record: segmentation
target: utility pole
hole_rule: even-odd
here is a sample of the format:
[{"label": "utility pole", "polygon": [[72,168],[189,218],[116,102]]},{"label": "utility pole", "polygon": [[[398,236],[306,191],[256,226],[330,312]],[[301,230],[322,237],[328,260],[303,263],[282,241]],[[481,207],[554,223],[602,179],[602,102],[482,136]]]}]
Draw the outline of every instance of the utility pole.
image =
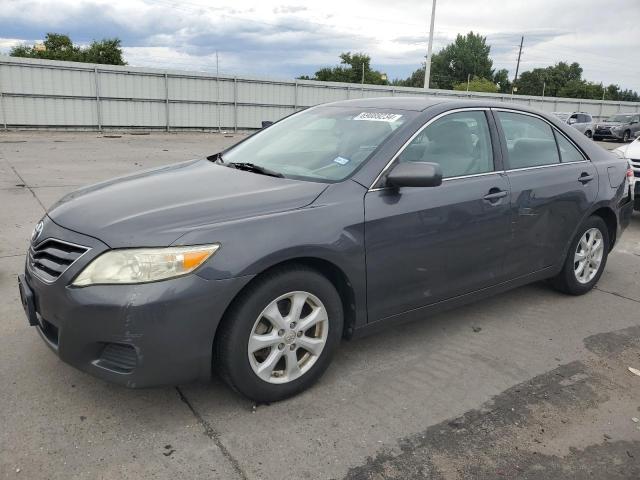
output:
[{"label": "utility pole", "polygon": [[467,86],[466,90],[468,94],[469,91],[470,75],[470,74],[469,72],[467,80]]},{"label": "utility pole", "polygon": [[432,54],[432,50],[434,30],[434,26],[436,5],[436,0],[432,0],[432,9],[430,23],[430,28],[428,44],[428,48],[425,65],[425,73],[424,88],[429,90],[430,82],[430,75]]},{"label": "utility pole", "polygon": [[364,84],[365,70],[365,64],[363,61],[362,66],[362,78],[361,82],[362,86]]},{"label": "utility pole", "polygon": [[219,74],[219,67],[218,52],[216,49],[216,99],[217,103],[216,107],[217,113],[217,121],[218,133],[221,133],[221,128],[220,113],[221,109],[220,100],[220,90],[219,85],[220,81]]},{"label": "utility pole", "polygon": [[518,76],[519,68],[520,63],[524,37],[522,35],[521,39],[521,43],[520,44],[518,57],[516,70],[513,84],[512,85],[512,90],[511,94],[513,95],[515,89]]},{"label": "utility pole", "polygon": [[543,81],[542,97],[543,100],[544,98],[545,92],[546,82],[547,81]]}]

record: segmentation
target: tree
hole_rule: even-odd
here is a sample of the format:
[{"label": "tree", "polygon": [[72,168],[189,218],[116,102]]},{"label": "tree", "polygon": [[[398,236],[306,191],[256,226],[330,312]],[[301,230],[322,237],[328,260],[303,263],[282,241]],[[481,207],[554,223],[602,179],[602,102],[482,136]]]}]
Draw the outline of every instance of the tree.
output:
[{"label": "tree", "polygon": [[389,83],[385,74],[376,70],[372,70],[370,65],[371,59],[369,55],[362,53],[355,53],[347,52],[340,55],[341,60],[340,65],[332,68],[328,67],[321,68],[315,73],[313,78],[306,76],[299,77],[299,79],[353,83],[361,83],[363,80],[363,71],[364,73],[364,83],[371,84],[386,85]]},{"label": "tree", "polygon": [[570,64],[564,62],[560,62],[555,65],[544,68],[536,68],[530,71],[524,71],[516,83],[517,94],[524,95],[534,95],[538,96],[542,95],[543,85],[545,92],[545,96],[557,97],[562,87],[564,87],[572,81],[575,89],[575,82],[580,82],[583,70],[577,62]]},{"label": "tree", "polygon": [[[431,69],[430,88],[453,89],[455,84],[466,82],[469,75],[489,80],[494,78],[493,63],[489,56],[491,47],[486,43],[486,38],[471,31],[464,36],[458,34],[454,42],[448,45],[432,56]],[[405,80],[396,81],[397,85],[416,87],[424,87],[424,66],[412,73],[410,77]]]},{"label": "tree", "polygon": [[463,91],[467,90],[467,86],[470,92],[479,92],[496,93],[498,92],[498,88],[494,82],[485,78],[479,78],[477,76],[470,80],[468,86],[467,82],[463,82],[459,83],[454,86],[454,90]]},{"label": "tree", "polygon": [[493,81],[498,87],[498,91],[501,93],[510,93],[512,85],[509,79],[509,71],[505,69],[501,69],[494,73]]},{"label": "tree", "polygon": [[16,57],[37,58],[55,60],[71,61],[104,64],[121,65],[125,65],[120,40],[116,38],[94,41],[87,47],[81,47],[73,44],[68,35],[53,33],[47,33],[43,44],[30,46],[25,44],[16,46],[11,49],[10,55]]},{"label": "tree", "polygon": [[416,70],[406,79],[396,79],[391,83],[396,86],[402,86],[418,88],[423,88],[424,84],[425,69],[426,65],[423,61],[421,68]]}]

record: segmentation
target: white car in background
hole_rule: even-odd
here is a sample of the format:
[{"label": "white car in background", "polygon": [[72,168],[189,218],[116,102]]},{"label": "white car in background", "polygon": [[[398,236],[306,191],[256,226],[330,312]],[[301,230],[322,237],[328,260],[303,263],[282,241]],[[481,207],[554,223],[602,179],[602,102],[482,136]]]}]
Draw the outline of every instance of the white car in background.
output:
[{"label": "white car in background", "polygon": [[634,209],[640,211],[640,135],[636,134],[636,138],[633,142],[623,145],[611,151],[620,158],[627,159],[633,174],[630,178],[632,192],[635,192]]},{"label": "white car in background", "polygon": [[552,112],[552,114],[563,122],[569,124],[589,138],[593,138],[594,124],[592,116],[585,112]]}]

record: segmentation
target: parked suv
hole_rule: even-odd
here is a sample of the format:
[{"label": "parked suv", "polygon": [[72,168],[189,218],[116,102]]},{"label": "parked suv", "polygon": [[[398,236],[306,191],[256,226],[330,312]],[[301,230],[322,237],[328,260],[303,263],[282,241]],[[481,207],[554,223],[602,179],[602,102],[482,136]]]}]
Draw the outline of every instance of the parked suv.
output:
[{"label": "parked suv", "polygon": [[640,114],[636,113],[630,113],[626,114],[617,114],[612,116],[604,122],[597,122],[593,137],[594,140],[607,139],[622,140],[623,142],[627,142],[634,138],[636,132],[640,132]]},{"label": "parked suv", "polygon": [[553,112],[553,115],[562,121],[572,126],[589,138],[592,138],[594,129],[593,120],[590,114],[583,112]]}]

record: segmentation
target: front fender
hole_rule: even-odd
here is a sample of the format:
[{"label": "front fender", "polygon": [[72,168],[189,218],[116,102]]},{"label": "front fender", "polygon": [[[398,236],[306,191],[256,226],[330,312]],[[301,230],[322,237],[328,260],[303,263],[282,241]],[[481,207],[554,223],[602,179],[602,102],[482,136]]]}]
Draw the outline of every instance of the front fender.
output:
[{"label": "front fender", "polygon": [[366,189],[355,182],[347,181],[329,186],[314,203],[304,208],[196,227],[181,237],[173,245],[189,245],[219,243],[222,247],[196,273],[207,280],[218,280],[258,274],[280,263],[301,258],[319,259],[331,263],[344,273],[352,287],[357,304],[356,309],[366,314],[366,272],[364,242],[364,211],[363,200]]}]

